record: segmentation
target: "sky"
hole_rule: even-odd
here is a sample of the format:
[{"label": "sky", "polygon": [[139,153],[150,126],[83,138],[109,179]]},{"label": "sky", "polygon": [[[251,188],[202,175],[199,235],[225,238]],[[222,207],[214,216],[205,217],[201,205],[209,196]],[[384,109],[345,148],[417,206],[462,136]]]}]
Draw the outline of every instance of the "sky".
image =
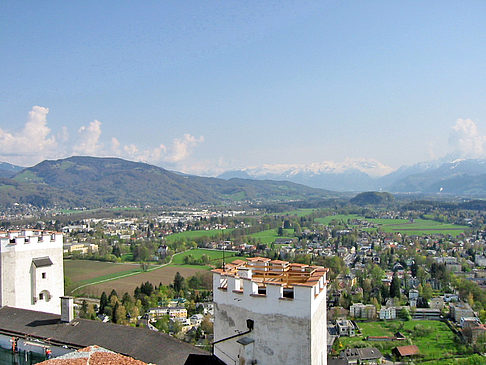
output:
[{"label": "sky", "polygon": [[452,155],[463,158],[486,158],[486,1],[303,1],[77,1],[1,1],[0,6],[0,160],[22,166],[31,166],[45,159],[57,159],[75,155],[108,156],[146,162],[169,169],[204,175],[216,175],[224,171],[247,168],[333,164],[342,165],[372,161],[381,174],[402,166]]}]

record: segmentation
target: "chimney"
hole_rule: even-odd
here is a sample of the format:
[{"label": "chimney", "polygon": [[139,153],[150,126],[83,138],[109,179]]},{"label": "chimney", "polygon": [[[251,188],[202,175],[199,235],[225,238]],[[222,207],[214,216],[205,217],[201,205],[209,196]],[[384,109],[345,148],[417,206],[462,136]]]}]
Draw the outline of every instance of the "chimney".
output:
[{"label": "chimney", "polygon": [[62,296],[61,299],[61,321],[69,323],[70,322],[74,319],[74,298],[72,297],[66,296]]}]

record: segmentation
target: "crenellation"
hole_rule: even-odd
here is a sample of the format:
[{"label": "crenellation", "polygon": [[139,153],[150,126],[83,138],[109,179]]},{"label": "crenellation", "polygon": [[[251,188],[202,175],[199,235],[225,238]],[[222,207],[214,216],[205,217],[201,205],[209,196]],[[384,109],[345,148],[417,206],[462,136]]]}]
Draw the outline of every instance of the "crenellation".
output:
[{"label": "crenellation", "polygon": [[[297,264],[262,258],[253,258],[247,263],[242,261],[235,264],[226,264],[224,269],[213,270],[213,298],[215,305],[215,341],[232,336],[236,332],[242,332],[247,319],[253,319],[255,329],[244,336],[254,340],[254,349],[251,355],[247,353],[245,358],[240,358],[240,364],[254,363],[275,364],[281,363],[281,358],[270,355],[269,347],[288,361],[316,365],[327,364],[327,318],[325,314],[326,308],[326,278],[327,268]],[[224,360],[234,359],[244,352],[239,343],[235,340],[224,341],[215,345],[215,355]],[[268,333],[280,333],[275,337],[269,337]]]}]

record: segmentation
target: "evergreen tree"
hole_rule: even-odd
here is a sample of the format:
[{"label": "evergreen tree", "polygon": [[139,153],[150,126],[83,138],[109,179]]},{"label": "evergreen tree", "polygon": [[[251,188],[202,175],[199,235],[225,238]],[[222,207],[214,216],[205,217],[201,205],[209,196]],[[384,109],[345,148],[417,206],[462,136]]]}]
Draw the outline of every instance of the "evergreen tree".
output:
[{"label": "evergreen tree", "polygon": [[98,312],[100,314],[104,313],[104,310],[106,306],[108,303],[108,299],[106,294],[103,290],[100,300],[100,304]]},{"label": "evergreen tree", "polygon": [[108,301],[110,301],[113,296],[119,297],[118,296],[118,295],[115,289],[113,289],[108,297]]},{"label": "evergreen tree", "polygon": [[179,272],[177,272],[174,278],[173,286],[175,291],[178,292],[182,289],[183,289],[184,279]]},{"label": "evergreen tree", "polygon": [[400,279],[399,279],[397,274],[395,273],[393,276],[390,287],[390,297],[395,298],[396,298],[400,297]]},{"label": "evergreen tree", "polygon": [[112,313],[112,317],[111,319],[113,323],[117,323],[118,321],[117,311],[119,307],[119,305],[118,301],[117,301],[114,306],[113,309]]}]

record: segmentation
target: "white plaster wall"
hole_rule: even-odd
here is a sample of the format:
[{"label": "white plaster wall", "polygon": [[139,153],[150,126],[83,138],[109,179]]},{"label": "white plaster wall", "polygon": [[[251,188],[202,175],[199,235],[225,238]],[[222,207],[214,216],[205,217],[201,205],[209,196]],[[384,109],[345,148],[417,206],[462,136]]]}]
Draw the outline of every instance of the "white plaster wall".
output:
[{"label": "white plaster wall", "polygon": [[[311,305],[312,295],[310,287],[295,287],[294,292],[294,299],[286,300],[279,299],[275,296],[270,295],[259,297],[250,296],[251,289],[246,289],[250,287],[249,282],[245,290],[244,294],[235,293],[229,288],[225,290],[218,289],[219,283],[219,274],[213,274],[213,299],[214,303],[226,304],[246,309],[251,309],[253,312],[261,314],[280,314],[288,316],[311,319]],[[248,283],[250,280],[241,280]],[[268,291],[269,286],[266,287]]]},{"label": "white plaster wall", "polygon": [[[267,296],[251,296],[255,289],[254,284],[249,280],[241,280],[244,288],[244,293],[236,293],[232,291],[236,286],[234,280],[228,276],[228,290],[218,289],[221,279],[225,280],[227,277],[214,273],[213,278],[213,294],[215,310],[215,320],[214,325],[215,341],[246,330],[246,319],[253,319],[255,323],[255,330],[246,336],[255,340],[254,347],[254,358],[261,364],[296,364],[327,365],[327,320],[326,285],[324,277],[315,287],[303,286],[294,286],[294,299],[281,299],[282,287],[278,285],[267,285]],[[226,341],[215,345],[215,355],[228,364],[245,364],[250,362],[244,362],[238,358],[238,354],[248,353],[236,341],[241,337]]]},{"label": "white plaster wall", "polygon": [[237,356],[244,352],[241,345],[236,342],[240,337],[220,343],[215,345],[215,355],[227,364],[234,364],[245,365],[250,364],[252,360],[257,360],[257,364],[268,365],[295,364],[311,364],[311,347],[310,343],[311,325],[308,319],[287,316],[279,314],[261,314],[233,305],[215,303],[215,340],[231,336],[237,333],[236,331],[243,331],[247,330],[246,319],[254,319],[254,330],[245,336],[254,339],[253,359],[242,359]]},{"label": "white plaster wall", "polygon": [[[57,235],[55,240],[51,240],[51,235],[42,237],[44,239],[37,242],[26,243],[24,239],[20,238],[16,238],[17,244],[10,244],[9,240],[2,240],[0,250],[0,280],[1,284],[0,305],[7,306],[59,314],[61,313],[60,297],[64,295],[63,255],[62,246],[62,236]],[[50,257],[53,265],[36,269],[32,264],[32,258]],[[46,290],[50,293],[51,298],[48,302],[44,300],[33,303],[33,293],[37,298],[42,290]],[[41,276],[44,271],[47,275],[47,278],[43,280]]]},{"label": "white plaster wall", "polygon": [[316,365],[327,365],[327,298],[326,300],[327,293],[327,289],[325,286],[313,303],[311,330],[311,364]]}]

